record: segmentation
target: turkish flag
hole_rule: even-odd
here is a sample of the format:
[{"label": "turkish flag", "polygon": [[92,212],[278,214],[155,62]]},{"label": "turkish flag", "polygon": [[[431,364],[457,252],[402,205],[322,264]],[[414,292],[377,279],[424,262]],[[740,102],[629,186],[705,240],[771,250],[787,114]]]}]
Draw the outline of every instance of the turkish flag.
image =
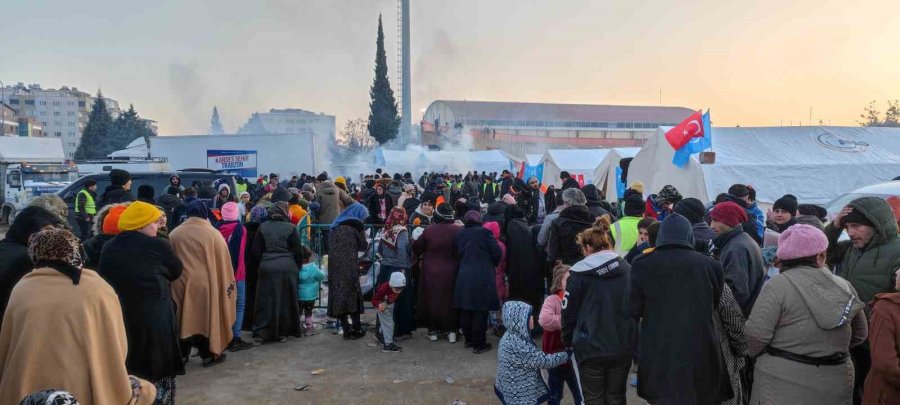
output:
[{"label": "turkish flag", "polygon": [[675,150],[681,149],[686,144],[693,138],[702,138],[704,135],[702,112],[698,110],[679,124],[667,131],[665,135],[666,139]]}]

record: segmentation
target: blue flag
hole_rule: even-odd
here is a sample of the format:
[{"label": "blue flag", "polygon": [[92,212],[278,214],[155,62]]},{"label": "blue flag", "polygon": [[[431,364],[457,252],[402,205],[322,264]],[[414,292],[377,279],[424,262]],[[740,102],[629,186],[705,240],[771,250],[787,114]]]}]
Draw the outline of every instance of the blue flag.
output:
[{"label": "blue flag", "polygon": [[712,147],[712,134],[710,120],[710,114],[708,110],[702,117],[703,132],[703,136],[694,138],[683,146],[683,147],[675,151],[672,162],[675,165],[680,168],[684,167],[688,162],[692,154],[701,152]]}]

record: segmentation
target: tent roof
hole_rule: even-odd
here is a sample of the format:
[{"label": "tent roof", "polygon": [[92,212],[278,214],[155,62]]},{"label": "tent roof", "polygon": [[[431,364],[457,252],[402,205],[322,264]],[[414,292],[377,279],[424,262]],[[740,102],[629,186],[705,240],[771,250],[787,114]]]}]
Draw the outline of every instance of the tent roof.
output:
[{"label": "tent roof", "polygon": [[[824,203],[844,193],[862,186],[892,179],[900,174],[900,128],[836,127],[800,127],[714,128],[712,140],[716,163],[700,165],[694,157],[682,170],[670,163],[674,152],[664,138],[666,128],[660,128],[632,164],[628,181],[643,180],[649,192],[654,192],[666,184],[656,184],[667,181],[678,187],[674,182],[687,181],[684,185],[690,191],[691,177],[700,174],[706,195],[693,197],[709,200],[736,183],[753,185],[757,191],[757,200],[770,203],[787,194],[794,194],[802,203]],[[649,177],[654,177],[650,184],[646,183]],[[651,155],[654,162],[648,166]]]},{"label": "tent roof", "polygon": [[562,170],[567,171],[573,170],[576,171],[587,171],[591,172],[599,165],[609,152],[609,149],[550,149],[546,151],[543,160],[550,161]]},{"label": "tent roof", "polygon": [[536,166],[540,164],[542,160],[543,156],[542,154],[526,154],[526,164],[530,166]]},{"label": "tent roof", "polygon": [[61,139],[57,138],[27,137],[8,137],[0,136],[0,162],[33,162],[37,163],[50,162],[61,162],[65,160],[65,154],[63,150]]}]

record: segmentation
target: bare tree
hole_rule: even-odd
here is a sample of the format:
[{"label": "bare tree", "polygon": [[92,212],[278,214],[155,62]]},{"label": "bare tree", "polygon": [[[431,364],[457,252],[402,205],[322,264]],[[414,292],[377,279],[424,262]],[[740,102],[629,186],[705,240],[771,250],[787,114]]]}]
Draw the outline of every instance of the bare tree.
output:
[{"label": "bare tree", "polygon": [[900,104],[897,100],[889,101],[887,103],[887,108],[884,114],[884,119],[881,118],[882,115],[876,106],[876,102],[872,101],[864,109],[864,113],[859,117],[863,119],[858,123],[862,126],[873,127],[900,127]]},{"label": "bare tree", "polygon": [[358,118],[348,121],[345,125],[344,129],[340,132],[341,137],[345,143],[348,151],[353,154],[372,150],[377,144],[376,139],[369,135],[368,126],[368,121],[362,118]]}]

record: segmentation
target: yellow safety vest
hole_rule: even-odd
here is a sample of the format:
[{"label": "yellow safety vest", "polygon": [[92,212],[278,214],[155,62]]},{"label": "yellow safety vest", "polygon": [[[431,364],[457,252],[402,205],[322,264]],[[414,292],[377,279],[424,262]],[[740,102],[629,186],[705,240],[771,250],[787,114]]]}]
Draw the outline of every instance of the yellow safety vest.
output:
[{"label": "yellow safety vest", "polygon": [[[84,208],[84,213],[91,215],[95,215],[97,211],[96,212],[96,207],[95,202],[89,191],[83,188],[77,195],[85,194],[86,202]],[[75,207],[75,212],[80,213],[81,211],[78,202],[78,196],[76,196]]]}]

